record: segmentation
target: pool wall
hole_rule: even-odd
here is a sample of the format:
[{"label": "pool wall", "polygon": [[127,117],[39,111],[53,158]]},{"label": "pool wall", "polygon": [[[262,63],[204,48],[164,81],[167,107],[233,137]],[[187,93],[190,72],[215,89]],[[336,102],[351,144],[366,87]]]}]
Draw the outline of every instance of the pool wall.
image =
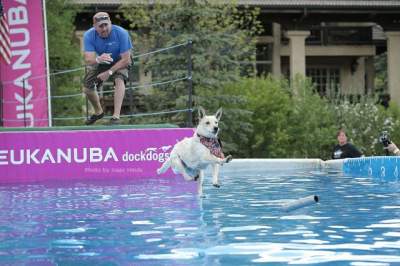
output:
[{"label": "pool wall", "polygon": [[394,181],[399,182],[400,156],[373,156],[369,157],[351,158],[340,160],[332,160],[323,162],[322,166],[325,168],[335,169],[343,171],[343,173],[348,175],[355,176],[372,177],[377,178],[383,181]]},{"label": "pool wall", "polygon": [[400,168],[400,156],[374,156],[370,157],[350,158],[345,159],[324,161],[320,159],[246,159],[234,160],[229,164],[223,167],[223,171],[228,172],[248,172],[252,169],[263,169],[267,168],[269,171],[278,170],[300,170],[304,169],[325,170],[333,170],[342,172],[347,175],[369,177],[377,178],[383,181],[393,181],[400,182],[400,176],[399,172]]},{"label": "pool wall", "polygon": [[343,162],[343,172],[350,175],[355,176],[365,176],[377,178],[383,181],[400,181],[399,176],[400,160],[400,156],[376,156],[374,157],[364,157],[358,158],[348,159]]},{"label": "pool wall", "polygon": [[238,173],[239,172],[244,173],[253,171],[259,171],[259,169],[268,169],[268,171],[298,170],[307,169],[311,169],[320,170],[323,162],[321,159],[236,159],[234,158],[231,162],[223,166],[222,170],[227,173],[232,172]]}]

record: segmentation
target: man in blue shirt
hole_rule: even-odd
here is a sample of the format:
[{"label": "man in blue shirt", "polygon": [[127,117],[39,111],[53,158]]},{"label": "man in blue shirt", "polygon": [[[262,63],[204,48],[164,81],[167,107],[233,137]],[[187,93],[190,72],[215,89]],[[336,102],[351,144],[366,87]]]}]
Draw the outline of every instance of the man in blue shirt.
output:
[{"label": "man in blue shirt", "polygon": [[124,28],[112,24],[108,13],[104,12],[98,12],[93,17],[93,27],[84,33],[84,59],[87,66],[87,72],[84,79],[84,91],[93,107],[95,113],[88,118],[85,125],[91,125],[104,116],[104,112],[101,106],[97,92],[97,88],[101,86],[103,82],[109,79],[113,80],[115,88],[114,97],[114,112],[109,124],[115,125],[120,123],[120,116],[121,108],[125,92],[125,83],[128,78],[128,67],[131,63],[131,55],[132,43],[129,34]]}]

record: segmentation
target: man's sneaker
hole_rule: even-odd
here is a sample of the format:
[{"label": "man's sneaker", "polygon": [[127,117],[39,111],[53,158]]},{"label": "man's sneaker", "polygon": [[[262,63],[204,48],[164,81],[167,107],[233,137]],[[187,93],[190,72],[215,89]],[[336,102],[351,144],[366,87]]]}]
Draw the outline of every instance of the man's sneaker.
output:
[{"label": "man's sneaker", "polygon": [[85,122],[86,125],[90,125],[95,123],[98,120],[104,117],[104,112],[98,115],[94,114],[89,117]]},{"label": "man's sneaker", "polygon": [[109,125],[120,125],[121,123],[120,119],[118,118],[112,117],[109,122]]}]

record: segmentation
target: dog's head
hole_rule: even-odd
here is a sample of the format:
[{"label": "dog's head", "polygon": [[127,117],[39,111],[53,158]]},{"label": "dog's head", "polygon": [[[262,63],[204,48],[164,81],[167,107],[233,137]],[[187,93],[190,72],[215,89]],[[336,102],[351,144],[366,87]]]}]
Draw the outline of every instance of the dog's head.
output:
[{"label": "dog's head", "polygon": [[222,108],[219,108],[215,114],[213,115],[206,115],[205,110],[201,107],[198,108],[199,118],[199,123],[197,127],[196,132],[198,135],[203,136],[209,138],[216,138],[219,131],[219,122],[222,115]]}]

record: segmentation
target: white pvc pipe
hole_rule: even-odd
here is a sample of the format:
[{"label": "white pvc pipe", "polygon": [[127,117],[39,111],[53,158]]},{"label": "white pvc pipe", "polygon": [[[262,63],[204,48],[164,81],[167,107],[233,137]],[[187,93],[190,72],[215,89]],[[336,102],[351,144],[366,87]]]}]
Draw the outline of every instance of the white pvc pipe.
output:
[{"label": "white pvc pipe", "polygon": [[52,128],[52,115],[51,96],[50,73],[49,64],[48,37],[47,19],[46,10],[46,0],[42,0],[43,12],[44,31],[45,41],[45,46],[46,66],[47,87],[48,107],[48,126]]},{"label": "white pvc pipe", "polygon": [[283,205],[283,209],[287,212],[291,211],[317,203],[319,202],[319,197],[316,195],[306,197],[297,199],[298,200],[294,200],[288,203]]}]

